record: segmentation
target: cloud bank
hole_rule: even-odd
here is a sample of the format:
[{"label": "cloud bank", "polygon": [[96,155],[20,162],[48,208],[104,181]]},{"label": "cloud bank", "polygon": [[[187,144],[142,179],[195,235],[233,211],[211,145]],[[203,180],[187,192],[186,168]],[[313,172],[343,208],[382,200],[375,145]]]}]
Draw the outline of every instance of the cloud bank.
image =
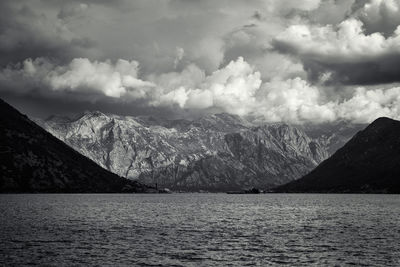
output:
[{"label": "cloud bank", "polygon": [[7,68],[0,73],[0,83],[8,83],[9,90],[25,90],[34,84],[40,93],[45,95],[52,92],[57,92],[67,98],[72,96],[74,101],[86,101],[96,95],[95,100],[101,102],[110,99],[136,101],[141,101],[142,108],[153,108],[162,107],[194,113],[198,112],[226,112],[243,116],[258,122],[278,122],[282,121],[294,123],[312,122],[317,123],[344,119],[359,122],[368,122],[379,116],[387,116],[400,119],[400,86],[389,89],[367,89],[363,87],[357,87],[350,98],[334,101],[328,99],[322,90],[299,77],[283,80],[277,78],[263,83],[260,72],[240,57],[220,69],[208,75],[195,65],[191,65],[179,72],[173,72],[160,75],[152,75],[139,77],[139,63],[135,61],[117,60],[114,64],[110,61],[101,62],[80,58],[74,59],[67,65],[56,65],[43,58],[29,59],[20,64]]},{"label": "cloud bank", "polygon": [[338,120],[369,122],[381,115],[399,119],[400,47],[400,0],[304,0],[300,1],[264,0],[245,1],[239,0],[206,0],[198,1],[164,0],[159,1],[145,0],[132,1],[118,0],[113,2],[88,0],[74,1],[4,0],[0,4],[0,96],[11,96],[16,100],[41,99],[36,103],[29,105],[50,115],[61,103],[70,113],[86,106],[124,114],[161,114],[177,117],[195,116],[207,113],[226,112],[243,116],[258,122],[320,123]]},{"label": "cloud bank", "polygon": [[335,27],[331,25],[324,26],[312,25],[293,25],[288,28],[277,36],[274,41],[275,48],[283,52],[292,54],[298,56],[303,62],[305,67],[309,72],[311,77],[315,80],[321,78],[323,74],[328,73],[332,75],[331,80],[345,84],[375,84],[400,81],[400,26],[396,28],[392,36],[385,38],[383,34],[376,32],[369,35],[364,34],[363,23],[353,18],[344,21]]}]

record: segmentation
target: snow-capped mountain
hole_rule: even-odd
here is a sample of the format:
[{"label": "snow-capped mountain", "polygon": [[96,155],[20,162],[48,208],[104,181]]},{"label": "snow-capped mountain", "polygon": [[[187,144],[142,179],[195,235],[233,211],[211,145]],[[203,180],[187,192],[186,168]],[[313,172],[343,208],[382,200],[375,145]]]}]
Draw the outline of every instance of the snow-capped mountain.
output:
[{"label": "snow-capped mountain", "polygon": [[299,127],[295,127],[285,124],[273,124],[257,126],[237,116],[226,114],[209,115],[193,121],[183,120],[161,120],[150,116],[135,117],[106,114],[99,112],[87,112],[72,119],[54,116],[39,123],[48,131],[81,153],[105,168],[119,175],[149,184],[179,190],[203,190],[216,191],[240,189],[253,187],[270,188],[296,179],[306,174],[329,156],[329,148],[324,138],[320,136],[311,138]]}]

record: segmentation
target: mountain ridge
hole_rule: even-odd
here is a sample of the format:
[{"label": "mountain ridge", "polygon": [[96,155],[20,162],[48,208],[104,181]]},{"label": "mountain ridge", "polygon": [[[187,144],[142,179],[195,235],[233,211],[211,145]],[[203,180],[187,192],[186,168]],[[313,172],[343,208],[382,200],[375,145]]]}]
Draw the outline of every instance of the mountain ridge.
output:
[{"label": "mountain ridge", "polygon": [[386,117],[382,117],[377,119],[369,125],[362,131],[358,132],[345,146],[341,148],[333,155],[308,174],[296,181],[291,182],[276,189],[277,192],[338,192],[361,193],[400,193],[400,170],[398,167],[400,163],[400,122]]},{"label": "mountain ridge", "polygon": [[66,122],[52,118],[41,122],[42,126],[55,136],[109,170],[122,176],[149,184],[156,184],[177,190],[195,191],[199,190],[216,191],[233,190],[254,187],[270,188],[298,178],[314,168],[320,162],[329,156],[318,140],[310,138],[301,128],[281,123],[276,123],[265,125],[255,125],[238,116],[225,113],[208,115],[192,121],[186,120],[164,120],[149,116],[122,116],[97,112],[85,112],[82,116],[78,116]]},{"label": "mountain ridge", "polygon": [[125,179],[100,167],[93,161],[85,157],[37,125],[26,116],[21,113],[1,99],[0,100],[0,192],[83,192],[144,192],[149,188],[136,182]]}]

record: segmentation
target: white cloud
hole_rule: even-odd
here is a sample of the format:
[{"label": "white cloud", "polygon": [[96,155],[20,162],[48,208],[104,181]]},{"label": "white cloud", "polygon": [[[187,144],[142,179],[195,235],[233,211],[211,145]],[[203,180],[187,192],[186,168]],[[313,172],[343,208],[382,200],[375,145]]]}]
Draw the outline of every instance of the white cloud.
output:
[{"label": "white cloud", "polygon": [[262,82],[260,77],[260,73],[257,71],[240,57],[235,61],[231,61],[228,65],[221,69],[216,71],[209,76],[201,86],[202,89],[210,92],[213,97],[214,106],[223,109],[227,112],[239,115],[244,115],[248,113],[252,105],[256,100],[255,95]]},{"label": "white cloud", "polygon": [[383,89],[377,88],[368,90],[364,87],[357,87],[349,98],[338,101],[329,101],[321,93],[321,89],[310,85],[305,81],[299,78],[282,81],[277,80],[263,84],[262,90],[258,94],[258,103],[259,107],[251,114],[260,121],[274,121],[278,122],[282,121],[299,123],[308,122],[318,123],[343,119],[356,122],[368,123],[379,117],[384,116],[396,119],[400,119],[400,87],[395,87],[387,89]]},{"label": "white cloud", "polygon": [[[387,89],[367,89],[359,86],[351,95],[344,99],[330,100],[324,92],[326,88],[311,84],[299,77],[286,79],[276,78],[269,81],[262,82],[260,73],[251,65],[240,57],[207,76],[204,70],[199,69],[196,65],[189,65],[180,72],[173,72],[159,75],[153,74],[144,78],[139,77],[139,63],[135,61],[118,60],[114,63],[107,61],[102,62],[79,58],[72,60],[69,64],[62,66],[57,66],[46,59],[40,58],[33,60],[27,59],[21,64],[3,69],[0,73],[0,83],[7,86],[0,88],[10,88],[18,93],[23,94],[34,88],[42,88],[42,92],[74,92],[78,100],[80,94],[91,93],[96,93],[104,98],[111,98],[118,102],[140,101],[142,107],[147,108],[161,107],[166,108],[178,108],[183,112],[188,110],[198,112],[226,112],[248,117],[260,122],[278,122],[282,121],[292,123],[312,122],[316,123],[343,119],[361,122],[369,122],[380,116],[388,116],[394,118],[400,118],[400,86]],[[93,101],[101,101],[102,97],[98,97]]]},{"label": "white cloud", "polygon": [[[202,75],[198,73],[198,68],[191,66],[189,70],[182,71],[183,79],[178,79],[175,77],[180,77],[178,73],[165,74],[171,79],[178,82],[174,83],[180,86],[175,89],[171,89],[170,83],[167,84],[169,88],[165,95],[152,102],[155,105],[169,105],[175,103],[179,104],[180,107],[190,109],[201,109],[216,108],[231,113],[241,115],[246,115],[254,102],[256,101],[254,97],[262,82],[260,78],[260,73],[254,70],[254,67],[251,66],[240,57],[235,61],[231,61],[229,64],[207,76]],[[190,80],[190,77],[200,77],[204,79],[193,82]]]},{"label": "white cloud", "polygon": [[[309,75],[310,80],[315,81],[324,76],[326,82],[355,85],[363,85],[395,82],[399,82],[400,36],[400,26],[398,26],[391,36],[386,37],[381,33],[376,32],[371,34],[365,33],[362,22],[354,18],[350,18],[342,22],[336,26],[330,25],[324,25],[326,26],[305,24],[291,26],[277,36],[274,41],[274,47],[279,51],[293,55],[301,59]],[[324,73],[331,73],[329,81]]]},{"label": "white cloud", "polygon": [[155,106],[162,105],[169,105],[178,104],[180,108],[184,108],[187,101],[189,97],[188,98],[188,93],[185,89],[184,87],[180,87],[167,93],[162,94],[159,96],[157,101],[152,101],[151,104]]},{"label": "white cloud", "polygon": [[204,80],[206,76],[205,71],[201,69],[195,64],[189,64],[180,72],[173,72],[158,74],[152,74],[147,76],[148,80],[158,85],[168,92],[182,86],[189,88],[195,88],[199,86]]},{"label": "white cloud", "polygon": [[368,90],[362,87],[357,88],[353,97],[340,104],[338,110],[338,117],[347,119],[352,121],[363,122],[370,122],[379,117],[385,116],[400,120],[400,87],[396,87],[385,90],[380,89]]},{"label": "white cloud", "polygon": [[257,97],[258,101],[258,106],[253,115],[261,120],[264,120],[276,122],[283,121],[300,123],[306,121],[322,122],[325,121],[332,121],[336,119],[335,108],[335,104],[331,102],[324,102],[320,92],[316,87],[310,85],[305,81],[299,78],[293,78],[295,79],[281,80],[277,79],[267,83],[263,84],[262,88],[258,93]]},{"label": "white cloud", "polygon": [[400,53],[400,28],[395,32],[393,36],[386,39],[381,33],[375,33],[368,35],[364,33],[362,21],[354,19],[349,19],[340,23],[336,28],[331,25],[324,26],[312,25],[293,25],[277,36],[275,40],[281,45],[299,55],[303,56],[307,56],[324,61],[325,60],[332,62],[340,62],[369,61],[375,57],[384,55],[389,52],[395,52]]},{"label": "white cloud", "polygon": [[[141,80],[137,78],[138,72],[138,62],[134,61],[119,60],[114,64],[109,61],[100,62],[96,61],[92,62],[85,58],[77,58],[72,60],[68,65],[62,66],[57,66],[45,59],[38,58],[34,60],[28,59],[23,62],[23,68],[14,70],[9,68],[5,69],[0,76],[2,80],[19,79],[22,77],[28,85],[32,80],[37,84],[43,85],[55,91],[84,91],[101,93],[107,96],[117,98],[129,92],[135,93],[136,89],[142,89],[146,87],[154,87],[153,83]],[[142,93],[136,94],[137,97],[146,97]]]}]

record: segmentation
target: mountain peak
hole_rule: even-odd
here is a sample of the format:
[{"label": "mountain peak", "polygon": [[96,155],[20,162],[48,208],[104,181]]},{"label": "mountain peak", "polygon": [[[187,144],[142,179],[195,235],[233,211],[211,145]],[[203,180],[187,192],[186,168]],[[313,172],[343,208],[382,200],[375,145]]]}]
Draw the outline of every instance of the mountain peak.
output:
[{"label": "mountain peak", "polygon": [[357,134],[356,137],[360,137],[356,140],[359,142],[363,141],[374,142],[378,140],[382,139],[382,135],[388,138],[395,138],[396,134],[397,134],[396,131],[398,131],[400,126],[400,121],[399,121],[385,117],[380,117],[374,121],[369,125],[362,131]]},{"label": "mountain peak", "polygon": [[93,117],[97,117],[106,116],[103,112],[96,110],[93,111],[85,110],[82,115],[82,116]]},{"label": "mountain peak", "polygon": [[0,99],[0,145],[1,149],[0,158],[0,192],[108,192],[137,191],[146,190],[145,186],[139,184],[120,177],[102,168],[93,161],[85,157],[65,144],[61,141],[44,130],[8,104]]},{"label": "mountain peak", "polygon": [[394,125],[399,123],[399,121],[386,117],[379,117],[370,124],[367,128],[384,127],[391,125]]}]

